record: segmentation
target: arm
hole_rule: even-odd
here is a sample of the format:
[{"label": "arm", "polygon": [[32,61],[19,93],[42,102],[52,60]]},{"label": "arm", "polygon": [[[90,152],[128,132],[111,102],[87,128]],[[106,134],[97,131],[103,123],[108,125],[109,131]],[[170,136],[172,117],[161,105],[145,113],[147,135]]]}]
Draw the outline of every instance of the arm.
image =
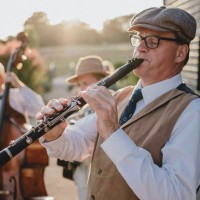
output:
[{"label": "arm", "polygon": [[92,154],[97,134],[96,130],[95,119],[95,114],[91,114],[77,121],[75,125],[68,125],[63,132],[63,134],[55,140],[54,140],[50,142],[44,142],[44,138],[40,139],[41,144],[46,148],[47,152],[50,157],[56,157],[62,160],[67,160],[71,161],[75,160],[78,161],[82,161],[86,158]]},{"label": "arm", "polygon": [[200,151],[199,147],[200,135],[200,100],[195,100],[185,109],[173,130],[172,135],[170,139],[162,150],[163,156],[163,164],[161,168],[155,165],[149,152],[144,149],[137,147],[131,139],[119,128],[111,132],[110,127],[118,126],[115,124],[118,123],[114,118],[110,120],[110,113],[115,113],[115,105],[111,97],[107,97],[101,106],[101,102],[108,94],[102,89],[101,93],[95,88],[90,88],[90,90],[83,93],[85,99],[96,112],[98,121],[97,128],[102,137],[106,139],[102,146],[103,149],[117,167],[120,173],[128,184],[139,198],[143,200],[161,199],[164,200],[173,200],[177,199],[181,200],[196,199],[196,190],[200,182],[199,177],[200,179],[200,162],[199,155]]},{"label": "arm", "polygon": [[19,112],[22,113],[27,113],[32,117],[36,115],[36,114],[44,104],[44,102],[41,96],[26,86],[25,86],[21,88],[12,88],[10,91],[9,101],[12,108],[13,108]]},{"label": "arm", "polygon": [[9,100],[11,107],[18,111],[18,112],[23,113],[27,112],[30,116],[35,116],[42,106],[44,106],[44,102],[41,96],[29,88],[22,82],[19,79],[14,73],[9,73],[7,76],[7,81],[10,82],[13,87],[15,87],[10,90],[10,95]]},{"label": "arm", "polygon": [[[91,154],[93,149],[97,134],[96,127],[95,118],[95,114],[91,114],[77,121],[75,125],[68,125],[64,122],[58,125],[51,130],[42,137],[40,139],[41,144],[46,148],[49,156],[55,157],[66,160],[79,160],[79,161],[83,160]],[[65,99],[55,100],[55,99],[51,101],[47,104],[48,105],[43,107],[36,117],[39,120],[43,119],[44,116],[53,114],[57,110],[62,110],[63,106],[69,102]]]}]

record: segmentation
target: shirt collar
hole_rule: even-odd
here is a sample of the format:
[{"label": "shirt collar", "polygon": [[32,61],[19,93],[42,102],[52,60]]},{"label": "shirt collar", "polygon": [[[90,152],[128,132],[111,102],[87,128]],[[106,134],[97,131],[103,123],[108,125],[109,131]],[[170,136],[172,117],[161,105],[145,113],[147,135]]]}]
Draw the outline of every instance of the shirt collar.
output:
[{"label": "shirt collar", "polygon": [[176,88],[182,83],[182,79],[181,74],[179,74],[169,79],[156,83],[149,85],[143,88],[142,88],[141,84],[141,80],[139,80],[135,88],[135,90],[137,89],[141,89],[142,91],[144,103],[147,104],[151,102],[160,96],[169,91]]}]

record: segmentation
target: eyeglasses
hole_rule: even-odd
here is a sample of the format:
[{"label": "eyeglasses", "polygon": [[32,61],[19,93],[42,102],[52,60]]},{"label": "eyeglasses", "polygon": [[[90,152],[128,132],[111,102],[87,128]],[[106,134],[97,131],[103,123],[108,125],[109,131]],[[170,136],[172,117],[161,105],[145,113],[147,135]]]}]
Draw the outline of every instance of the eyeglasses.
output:
[{"label": "eyeglasses", "polygon": [[137,35],[130,35],[130,39],[131,43],[132,46],[137,47],[140,43],[140,42],[144,40],[145,44],[147,48],[154,49],[158,47],[160,42],[160,40],[174,41],[182,44],[184,43],[182,39],[176,38],[158,37],[160,36],[148,36],[144,37]]}]

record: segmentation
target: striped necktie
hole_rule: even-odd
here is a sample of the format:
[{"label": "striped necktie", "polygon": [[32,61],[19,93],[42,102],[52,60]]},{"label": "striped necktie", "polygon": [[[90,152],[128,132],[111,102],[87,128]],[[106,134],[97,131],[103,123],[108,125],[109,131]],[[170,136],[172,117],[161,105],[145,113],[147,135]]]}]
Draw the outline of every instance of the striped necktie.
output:
[{"label": "striped necktie", "polygon": [[130,119],[133,115],[136,108],[136,104],[139,100],[143,99],[143,98],[142,94],[141,89],[138,89],[137,91],[136,89],[132,96],[124,110],[120,118],[119,123],[121,125],[122,125]]}]

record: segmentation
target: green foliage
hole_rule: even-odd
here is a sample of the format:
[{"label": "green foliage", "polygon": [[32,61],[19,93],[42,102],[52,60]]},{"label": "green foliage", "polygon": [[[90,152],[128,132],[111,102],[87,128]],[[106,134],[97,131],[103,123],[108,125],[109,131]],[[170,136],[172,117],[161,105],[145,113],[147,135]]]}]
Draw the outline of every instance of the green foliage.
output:
[{"label": "green foliage", "polygon": [[15,72],[22,82],[23,82],[28,86],[39,93],[42,94],[50,89],[50,82],[48,73],[47,69],[36,66],[33,66],[31,60],[28,60],[27,58],[27,60],[23,62],[23,66],[22,69],[18,70],[16,67],[13,71]]},{"label": "green foliage", "polygon": [[[22,61],[21,59],[17,58],[18,59],[12,61],[13,65],[11,71],[16,73],[20,80],[35,91],[41,94],[50,89],[50,76],[49,76],[47,68],[45,67],[45,63],[44,63],[36,50],[30,52],[32,52],[33,53],[29,53],[26,60]],[[6,55],[1,55],[0,58],[0,63],[2,63],[7,71],[8,61],[10,59],[10,55],[8,55],[8,51]],[[18,67],[19,65],[17,64],[21,63],[23,67]],[[6,42],[5,45],[6,47]]]},{"label": "green foliage", "polygon": [[[129,85],[135,85],[137,83],[138,79],[138,77],[134,75],[134,73],[132,72],[130,73],[119,81],[120,82],[117,82],[116,86],[118,87],[116,88],[121,88],[125,87]],[[126,63],[122,63],[120,62],[115,65],[116,67],[116,69],[120,67]]]},{"label": "green foliage", "polygon": [[48,46],[61,46],[72,45],[91,44],[112,43],[127,42],[127,32],[128,24],[132,16],[132,15],[123,16],[119,17],[109,20],[105,21],[103,29],[101,32],[98,32],[94,29],[93,29],[87,24],[78,20],[72,21],[67,21],[54,25],[49,24],[49,22],[46,13],[42,12],[35,13],[29,18],[25,21],[24,25],[24,29],[30,36],[31,44],[37,46],[43,47]]},{"label": "green foliage", "polygon": [[[15,72],[23,82],[33,89],[41,93],[50,89],[51,74],[47,68],[51,63],[55,63],[56,67],[55,72],[54,72],[56,76],[71,75],[74,71],[69,67],[72,62],[76,63],[79,57],[94,54],[101,56],[104,59],[111,61],[114,65],[119,66],[123,60],[124,61],[131,57],[131,49],[118,45],[116,49],[115,44],[124,42],[128,43],[129,41],[127,30],[131,15],[123,16],[113,19],[105,21],[103,29],[100,33],[93,29],[87,24],[78,20],[74,21],[63,22],[55,25],[50,25],[46,13],[42,12],[36,12],[24,22],[24,32],[27,33],[29,42],[29,48],[37,47],[41,52],[41,57],[45,57],[45,62],[42,67],[34,64],[32,59],[29,59],[23,63],[23,68],[20,70],[14,69]],[[122,87],[129,84],[135,84],[137,79],[132,73],[118,83],[117,84],[118,87]],[[2,62],[6,67],[8,59],[6,56],[0,58],[0,62]],[[59,49],[61,46],[63,49]],[[9,39],[14,39],[10,37]]]},{"label": "green foliage", "polygon": [[48,21],[47,16],[45,13],[41,12],[37,13],[35,13],[29,18],[28,18],[24,24],[24,29],[31,37],[30,39],[34,41],[34,43],[40,46],[40,47],[49,46],[60,46],[76,44],[92,44],[101,42],[101,40],[100,36],[97,32],[96,30],[90,28],[88,24],[81,22],[78,20],[70,22],[63,22],[59,24],[54,25],[50,25]]},{"label": "green foliage", "polygon": [[124,16],[115,18],[110,20],[108,20],[104,22],[104,26],[102,32],[102,41],[110,43],[114,43],[125,42],[127,41],[127,35],[128,23],[130,20],[132,16],[128,15],[129,16]]},{"label": "green foliage", "polygon": [[28,25],[25,27],[25,28],[24,32],[27,33],[28,37],[29,35],[29,46],[32,47],[39,47],[40,45],[39,39],[39,35],[37,33],[36,28],[35,30],[34,25],[30,25],[32,24]]}]

